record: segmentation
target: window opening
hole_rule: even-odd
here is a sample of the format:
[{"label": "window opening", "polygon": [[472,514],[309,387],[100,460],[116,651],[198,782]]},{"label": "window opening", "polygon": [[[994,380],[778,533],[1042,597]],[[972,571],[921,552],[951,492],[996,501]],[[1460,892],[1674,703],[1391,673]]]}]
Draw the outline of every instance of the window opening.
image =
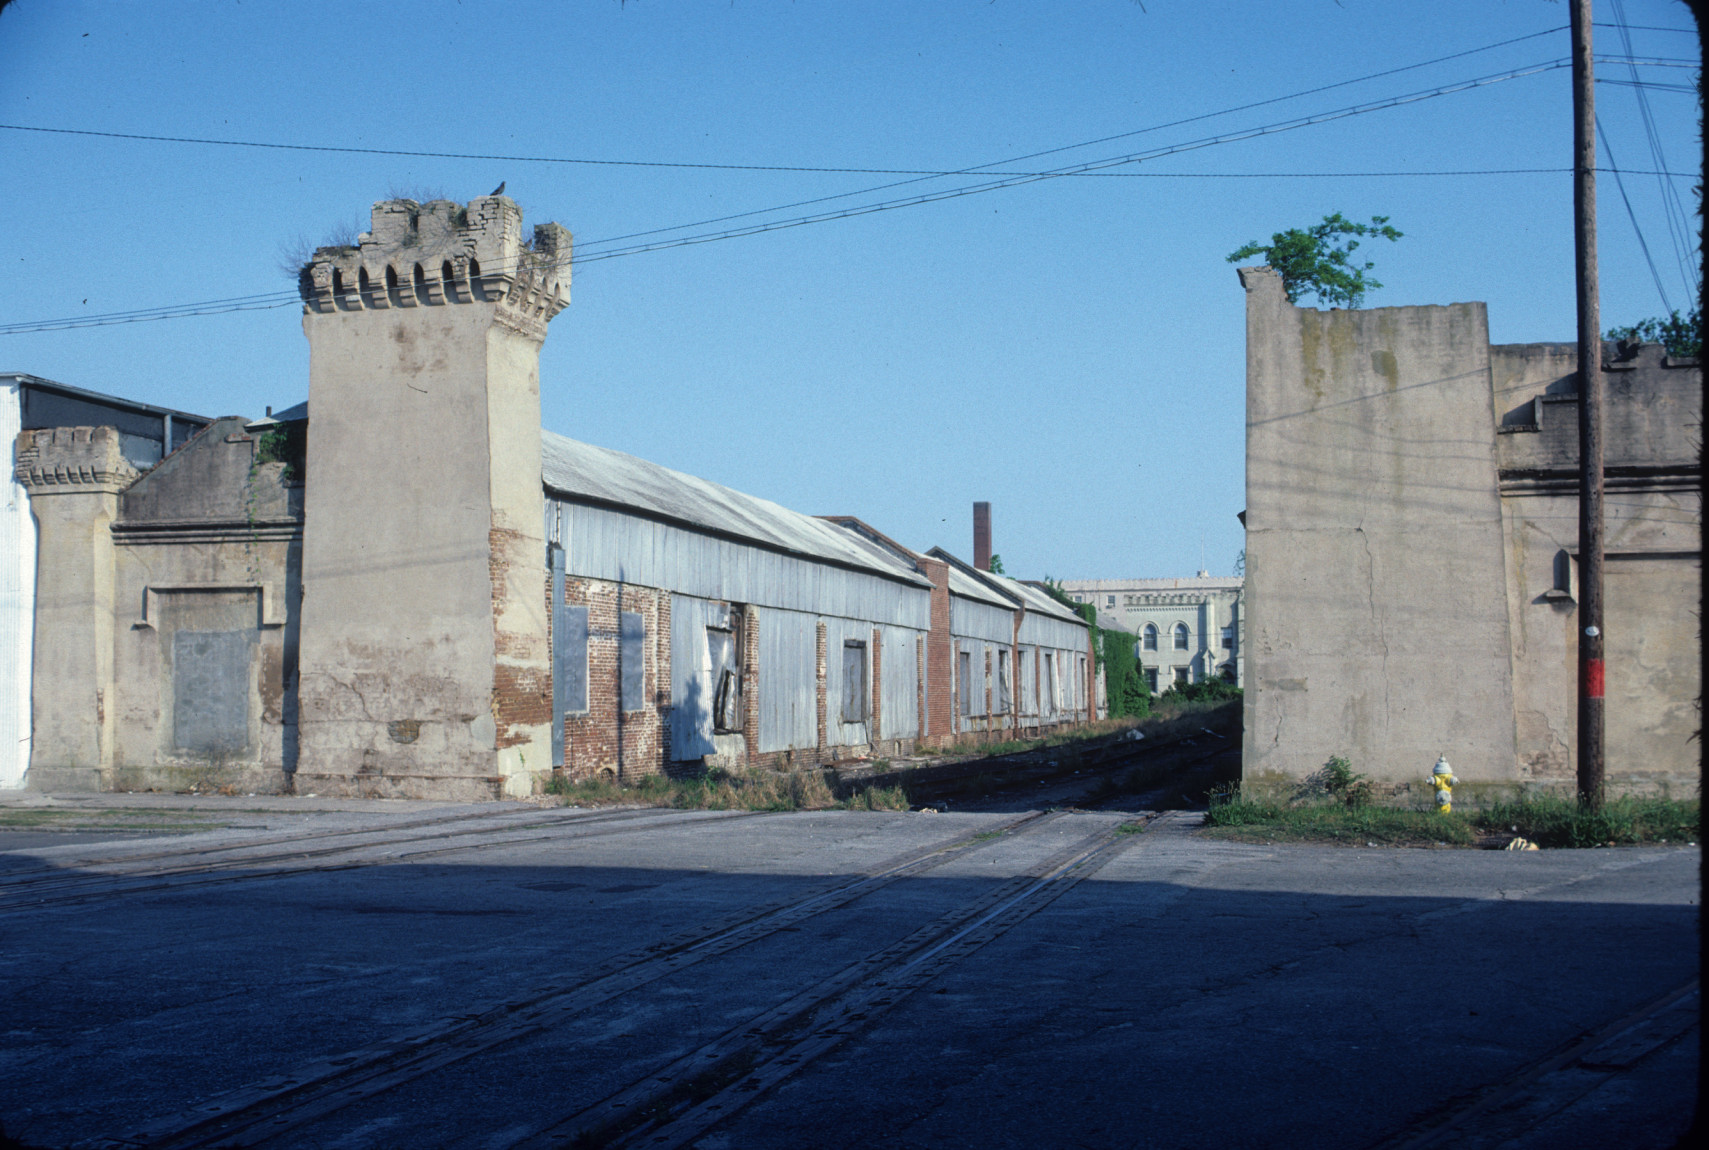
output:
[{"label": "window opening", "polygon": [[1012,709],[1010,682],[1010,651],[999,647],[997,657],[997,708],[1000,713],[1009,714]]},{"label": "window opening", "polygon": [[958,699],[961,716],[966,717],[971,714],[971,653],[963,649],[958,656]]},{"label": "window opening", "polygon": [[846,724],[864,722],[867,717],[867,660],[866,643],[856,640],[845,640],[843,650],[843,686],[842,719]]},{"label": "window opening", "polygon": [[1173,645],[1175,650],[1189,650],[1189,632],[1186,624],[1177,624],[1174,629],[1174,640]]},{"label": "window opening", "polygon": [[1232,650],[1234,642],[1234,627],[1231,625],[1222,627],[1221,632],[1221,646],[1223,650]]},{"label": "window opening", "polygon": [[622,709],[627,712],[638,711],[644,709],[644,654],[645,628],[644,617],[640,613],[622,612],[620,627],[620,673]]},{"label": "window opening", "polygon": [[715,734],[741,733],[743,727],[742,688],[735,633],[730,629],[708,627],[707,637],[713,696],[711,709]]},{"label": "window opening", "polygon": [[1144,630],[1144,649],[1154,651],[1158,649],[1158,643],[1159,635],[1158,630],[1155,625],[1147,624]]}]

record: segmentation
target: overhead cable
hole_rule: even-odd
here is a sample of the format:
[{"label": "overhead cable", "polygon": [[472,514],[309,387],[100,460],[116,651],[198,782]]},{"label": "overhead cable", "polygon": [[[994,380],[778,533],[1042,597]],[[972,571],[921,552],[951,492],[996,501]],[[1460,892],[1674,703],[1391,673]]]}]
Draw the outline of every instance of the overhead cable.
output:
[{"label": "overhead cable", "polygon": [[1674,310],[1626,190],[1620,170],[1614,157],[1599,114],[1596,118],[1595,127],[1609,161],[1609,167],[1615,178],[1617,187],[1658,293],[1665,313],[1672,314]]},{"label": "overhead cable", "polygon": [[681,161],[595,159],[591,158],[454,152],[279,142],[121,132],[0,123],[0,130],[104,138],[145,142],[308,152],[507,162],[606,166],[621,166],[826,174],[896,174],[929,177],[962,175],[1009,163],[1089,146],[1294,99],[1469,56],[1563,31],[1567,26],[1557,27],[1416,63],[1179,120],[967,168],[951,170],[743,164]]},{"label": "overhead cable", "polygon": [[1302,117],[1124,155],[1066,166],[1051,172],[1009,176],[978,183],[809,215],[587,253],[586,249],[599,241],[582,246],[581,262],[591,262],[621,254],[629,254],[709,242],[962,197],[1105,168],[1120,166],[1223,144],[1270,135],[1404,105],[1566,67],[1571,60],[1559,59],[1520,69]]},{"label": "overhead cable", "polygon": [[[1700,268],[1692,253],[1692,230],[1689,216],[1675,186],[1665,179],[1658,177],[1658,186],[1671,247],[1688,296],[1693,298],[1700,292]],[[1666,169],[1667,164],[1660,134],[1657,130],[1647,97],[1646,85],[1642,84],[1636,65],[1629,65],[1628,70],[1649,151],[1655,168]],[[1623,26],[1620,31],[1623,46],[1630,58],[1632,51],[1631,37]],[[1622,0],[1611,0],[1617,18],[1623,25],[1625,17]]]}]

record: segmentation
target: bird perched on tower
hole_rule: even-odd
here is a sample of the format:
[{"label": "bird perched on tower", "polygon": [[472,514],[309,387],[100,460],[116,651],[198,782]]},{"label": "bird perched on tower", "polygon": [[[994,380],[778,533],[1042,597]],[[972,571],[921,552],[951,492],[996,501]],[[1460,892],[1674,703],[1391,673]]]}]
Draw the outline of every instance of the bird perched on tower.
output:
[{"label": "bird perched on tower", "polygon": [[489,195],[495,196],[503,194],[506,185],[506,181],[502,181]]}]

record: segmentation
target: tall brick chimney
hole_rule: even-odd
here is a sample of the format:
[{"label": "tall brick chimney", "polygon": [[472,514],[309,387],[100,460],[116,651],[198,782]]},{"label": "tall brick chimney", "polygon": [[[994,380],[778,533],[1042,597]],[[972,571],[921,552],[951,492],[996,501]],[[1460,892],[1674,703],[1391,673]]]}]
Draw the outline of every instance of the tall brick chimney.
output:
[{"label": "tall brick chimney", "polygon": [[992,551],[991,532],[991,506],[989,502],[974,502],[973,507],[973,540],[974,564],[977,569],[989,572]]}]

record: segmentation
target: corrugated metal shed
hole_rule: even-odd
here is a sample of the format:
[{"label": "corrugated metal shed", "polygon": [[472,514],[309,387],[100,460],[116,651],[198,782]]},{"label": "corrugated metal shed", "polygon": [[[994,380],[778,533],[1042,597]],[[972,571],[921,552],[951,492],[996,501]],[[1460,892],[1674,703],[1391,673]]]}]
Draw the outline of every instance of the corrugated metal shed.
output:
[{"label": "corrugated metal shed", "polygon": [[956,596],[952,593],[950,604],[951,610],[950,633],[959,638],[976,638],[1006,644],[1013,642],[1015,611],[1010,605],[997,606]]},{"label": "corrugated metal shed", "polygon": [[550,432],[542,432],[542,477],[547,490],[579,502],[617,508],[711,535],[864,572],[913,586],[929,587],[929,583],[908,564],[873,543],[830,522],[617,451],[581,443]]}]

